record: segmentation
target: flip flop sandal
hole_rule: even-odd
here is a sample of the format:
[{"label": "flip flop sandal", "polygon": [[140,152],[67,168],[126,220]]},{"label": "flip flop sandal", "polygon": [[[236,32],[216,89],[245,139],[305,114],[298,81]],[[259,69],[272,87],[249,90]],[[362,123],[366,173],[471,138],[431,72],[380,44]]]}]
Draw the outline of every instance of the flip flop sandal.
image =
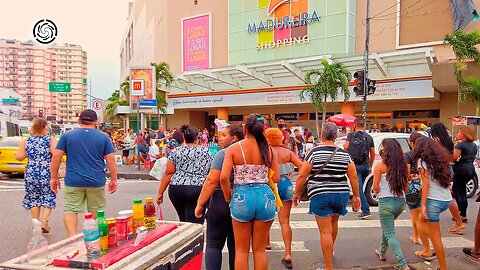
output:
[{"label": "flip flop sandal", "polygon": [[286,267],[285,268],[289,269],[293,269],[293,265],[291,260],[289,261],[288,261],[284,259],[281,260],[282,264]]},{"label": "flip flop sandal", "polygon": [[267,246],[266,245],[265,250],[272,250],[272,247],[271,246]]},{"label": "flip flop sandal", "polygon": [[448,229],[448,232],[459,235],[464,235],[464,232],[462,230],[466,228],[461,229],[451,228],[452,229]]},{"label": "flip flop sandal", "polygon": [[473,253],[471,248],[463,248],[463,250],[462,250],[464,255],[468,258],[477,262],[480,262],[480,253],[474,254],[476,253]]},{"label": "flip flop sandal", "polygon": [[419,240],[415,241],[414,241],[413,237],[411,237],[409,238],[411,242],[417,245],[421,245]]},{"label": "flip flop sandal", "polygon": [[378,258],[380,261],[386,261],[386,258],[380,254],[379,250],[375,250],[374,253]]},{"label": "flip flop sandal", "polygon": [[421,258],[427,261],[431,261],[436,259],[437,258],[436,253],[434,253],[430,256],[419,255],[421,254],[419,253],[421,252],[417,251],[415,253],[416,256]]},{"label": "flip flop sandal", "polygon": [[41,226],[42,233],[45,233],[46,234],[50,232],[50,227],[48,225],[48,220],[44,218],[42,218],[41,221],[42,225]]}]

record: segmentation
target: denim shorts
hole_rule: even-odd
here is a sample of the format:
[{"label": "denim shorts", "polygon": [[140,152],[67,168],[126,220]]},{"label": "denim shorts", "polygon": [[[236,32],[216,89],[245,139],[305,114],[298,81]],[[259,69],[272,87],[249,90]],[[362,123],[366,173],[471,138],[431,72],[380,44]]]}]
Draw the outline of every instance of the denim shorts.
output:
[{"label": "denim shorts", "polygon": [[322,194],[316,195],[310,199],[310,204],[309,213],[322,218],[334,215],[343,216],[347,214],[347,206],[349,198],[349,193],[328,193],[326,194]]},{"label": "denim shorts", "polygon": [[275,197],[270,187],[266,184],[245,184],[241,185],[235,185],[230,204],[231,217],[237,221],[242,222],[248,222],[255,219],[264,222],[270,221],[274,219],[276,214],[276,206]]},{"label": "denim shorts", "polygon": [[292,201],[293,197],[293,186],[291,180],[286,176],[281,176],[280,179],[279,183],[278,181],[277,187],[281,201]]},{"label": "denim shorts", "polygon": [[450,204],[450,201],[441,201],[428,198],[426,204],[426,209],[428,217],[428,221],[431,222],[439,222],[439,220],[440,214],[448,209]]}]

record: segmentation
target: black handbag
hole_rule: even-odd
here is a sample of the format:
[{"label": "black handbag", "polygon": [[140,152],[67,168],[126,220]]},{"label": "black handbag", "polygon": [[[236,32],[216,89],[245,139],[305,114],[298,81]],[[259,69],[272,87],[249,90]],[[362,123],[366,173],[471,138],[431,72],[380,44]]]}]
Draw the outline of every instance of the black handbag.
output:
[{"label": "black handbag", "polygon": [[420,202],[421,198],[421,193],[417,192],[412,192],[414,193],[407,193],[405,194],[406,202],[409,206],[414,206],[416,205]]}]

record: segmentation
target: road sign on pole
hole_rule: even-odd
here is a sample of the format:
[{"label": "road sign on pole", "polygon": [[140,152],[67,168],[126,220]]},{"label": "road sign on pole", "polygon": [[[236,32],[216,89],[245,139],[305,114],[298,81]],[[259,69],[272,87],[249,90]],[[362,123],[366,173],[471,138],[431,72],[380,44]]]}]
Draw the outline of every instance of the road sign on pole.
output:
[{"label": "road sign on pole", "polygon": [[66,93],[71,92],[71,84],[66,82],[49,82],[49,92],[57,92]]},{"label": "road sign on pole", "polygon": [[103,101],[100,99],[94,99],[92,102],[92,106],[93,110],[97,111],[101,111],[103,108]]}]

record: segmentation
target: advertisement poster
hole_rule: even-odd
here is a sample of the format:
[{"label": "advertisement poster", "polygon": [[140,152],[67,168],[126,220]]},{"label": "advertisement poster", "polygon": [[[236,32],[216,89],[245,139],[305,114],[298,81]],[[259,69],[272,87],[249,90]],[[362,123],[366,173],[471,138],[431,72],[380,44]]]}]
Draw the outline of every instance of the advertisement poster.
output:
[{"label": "advertisement poster", "polygon": [[189,71],[206,69],[210,68],[211,58],[211,29],[210,14],[206,14],[200,16],[182,19],[183,64],[183,71]]},{"label": "advertisement poster", "polygon": [[[142,100],[156,100],[155,85],[155,71],[154,67],[140,67],[136,68],[130,68],[130,78],[131,82],[138,80],[144,80],[144,94],[141,98],[141,103],[140,107],[149,107],[149,105],[142,105]],[[131,96],[132,109],[136,109],[137,99],[139,97]],[[132,94],[132,86],[130,92]]]}]

